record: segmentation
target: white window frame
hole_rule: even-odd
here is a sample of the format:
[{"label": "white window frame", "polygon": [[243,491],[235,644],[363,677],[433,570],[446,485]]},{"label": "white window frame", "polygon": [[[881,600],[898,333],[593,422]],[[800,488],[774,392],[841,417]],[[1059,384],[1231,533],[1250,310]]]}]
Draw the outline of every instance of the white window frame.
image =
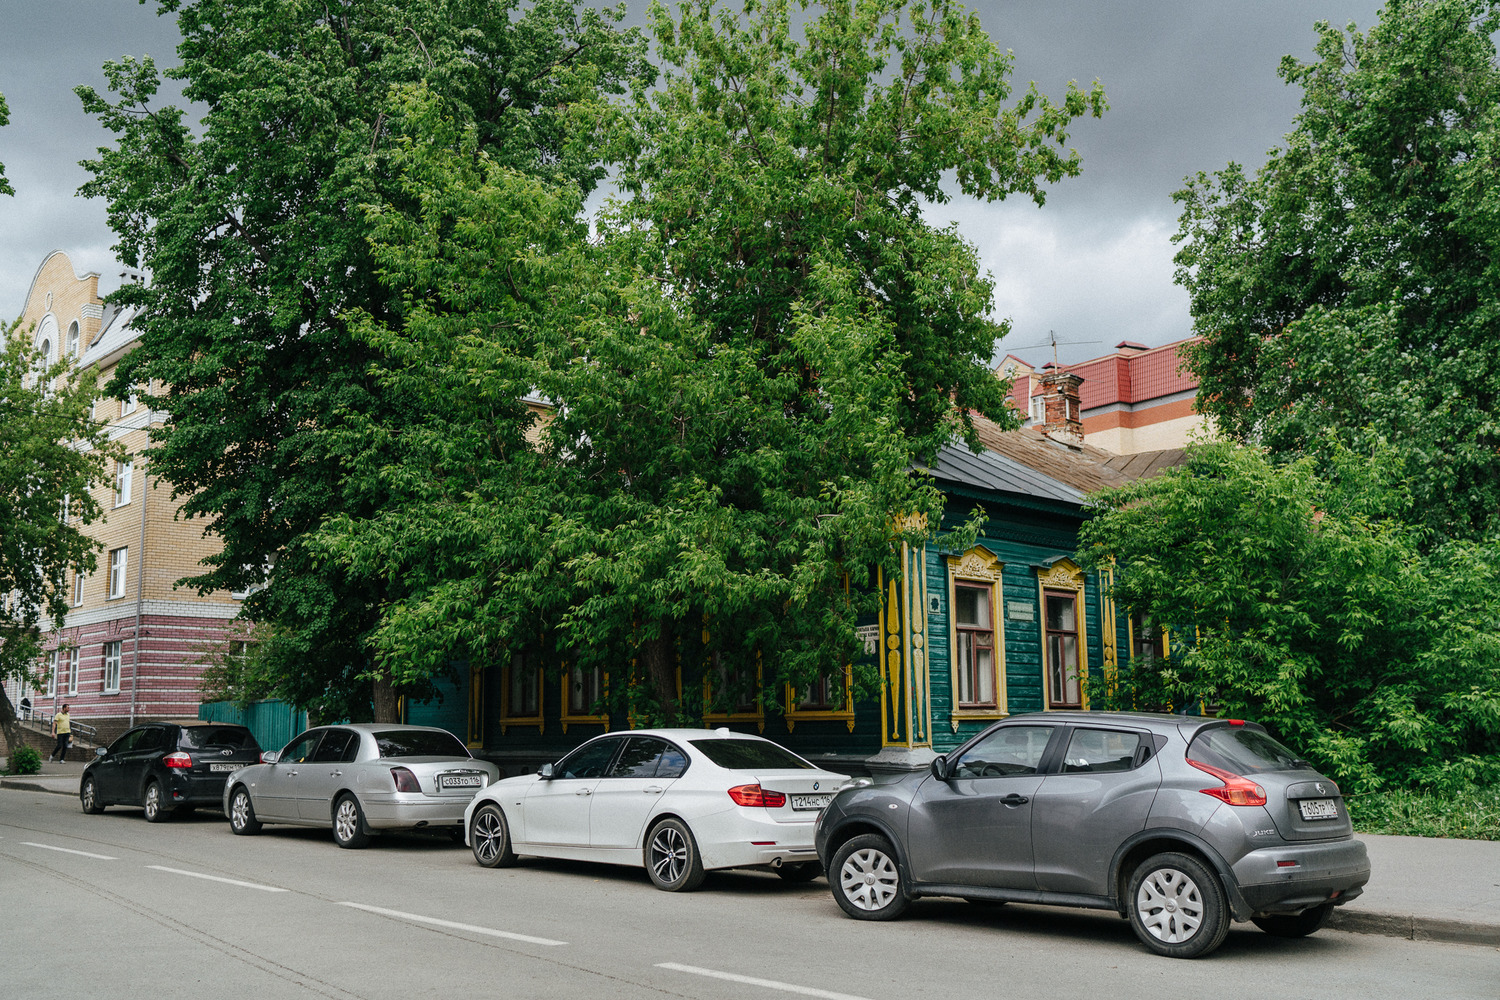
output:
[{"label": "white window frame", "polygon": [[128,546],[110,550],[110,569],[108,599],[117,599],[125,597],[126,583],[128,571]]},{"label": "white window frame", "polygon": [[127,458],[117,463],[115,508],[130,504],[132,497],[133,473],[133,458]]},{"label": "white window frame", "polygon": [[48,655],[48,675],[45,693],[46,697],[51,698],[57,696],[57,670],[59,657],[57,650],[51,650]]},{"label": "white window frame", "polygon": [[79,692],[79,671],[81,659],[81,650],[75,647],[66,651],[69,664],[68,682],[66,692],[68,696],[77,696]]},{"label": "white window frame", "polygon": [[120,689],[123,641],[107,642],[103,644],[104,660],[102,694],[118,694]]},{"label": "white window frame", "polygon": [[80,354],[81,342],[81,331],[78,323],[75,319],[69,326],[67,337],[67,352],[69,357],[76,357]]},{"label": "white window frame", "polygon": [[86,579],[86,573],[80,568],[75,568],[75,573],[72,605],[76,607],[83,605]]}]

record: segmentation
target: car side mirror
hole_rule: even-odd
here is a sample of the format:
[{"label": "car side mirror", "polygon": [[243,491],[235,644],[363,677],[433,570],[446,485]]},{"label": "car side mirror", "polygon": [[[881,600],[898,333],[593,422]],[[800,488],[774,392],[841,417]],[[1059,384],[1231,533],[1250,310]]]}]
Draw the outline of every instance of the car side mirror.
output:
[{"label": "car side mirror", "polygon": [[555,776],[555,766],[551,763],[546,763],[541,765],[537,773],[544,780],[552,780]]},{"label": "car side mirror", "polygon": [[940,756],[934,759],[931,763],[931,770],[934,777],[944,781],[948,780],[947,765],[946,757]]},{"label": "car side mirror", "polygon": [[280,755],[278,751],[266,751],[261,754],[260,759],[262,763],[271,764],[277,763]]},{"label": "car side mirror", "polygon": [[95,756],[101,758],[107,756],[108,752],[108,749],[104,747],[98,747],[95,751]]}]

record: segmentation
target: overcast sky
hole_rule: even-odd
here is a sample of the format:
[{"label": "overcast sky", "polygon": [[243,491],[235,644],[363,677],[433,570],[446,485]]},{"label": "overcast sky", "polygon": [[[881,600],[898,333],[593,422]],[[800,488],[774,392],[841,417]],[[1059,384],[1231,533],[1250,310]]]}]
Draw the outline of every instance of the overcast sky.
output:
[{"label": "overcast sky", "polygon": [[[1015,52],[1018,90],[1033,79],[1045,94],[1060,96],[1069,80],[1103,83],[1111,108],[1102,119],[1078,122],[1072,138],[1084,161],[1083,176],[1055,185],[1041,210],[1022,198],[989,205],[960,199],[932,209],[935,221],[956,220],[996,279],[995,315],[1013,320],[1013,333],[997,348],[1038,364],[1050,359],[1049,335],[1055,331],[1064,363],[1103,354],[1123,339],[1157,346],[1191,334],[1186,295],[1171,279],[1177,213],[1171,195],[1192,172],[1217,170],[1231,160],[1257,167],[1291,127],[1300,96],[1275,74],[1281,56],[1311,57],[1315,22],[1374,24],[1380,5],[1376,0],[977,0],[971,3],[998,44]],[[154,57],[160,66],[175,64],[176,23],[128,0],[0,0],[0,88],[11,109],[11,125],[0,129],[0,160],[17,195],[0,198],[0,319],[18,315],[36,270],[48,252],[64,249],[80,272],[99,271],[104,293],[120,284],[104,204],[75,195],[87,176],[77,163],[110,137],[84,114],[72,88],[88,83],[103,91],[102,63],[126,55]]]}]

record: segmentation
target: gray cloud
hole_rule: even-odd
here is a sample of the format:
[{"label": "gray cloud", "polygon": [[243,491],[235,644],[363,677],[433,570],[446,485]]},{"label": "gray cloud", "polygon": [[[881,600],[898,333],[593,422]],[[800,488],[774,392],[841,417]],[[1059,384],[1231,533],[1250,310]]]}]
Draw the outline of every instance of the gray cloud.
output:
[{"label": "gray cloud", "polygon": [[[1374,24],[1380,4],[1372,0],[981,0],[972,4],[999,45],[1014,51],[1017,89],[1034,80],[1042,92],[1059,96],[1069,80],[1103,83],[1112,108],[1102,119],[1078,122],[1071,141],[1084,158],[1084,175],[1053,187],[1042,210],[1021,199],[988,205],[961,198],[930,209],[932,219],[957,222],[997,281],[995,314],[1013,320],[1014,332],[999,346],[1036,362],[1048,360],[1048,349],[1031,349],[1055,331],[1060,342],[1082,342],[1058,351],[1063,361],[1092,357],[1124,339],[1159,345],[1191,333],[1185,293],[1172,283],[1171,242],[1178,216],[1170,196],[1190,173],[1216,170],[1232,159],[1256,167],[1292,126],[1300,94],[1284,86],[1275,73],[1282,56],[1311,57],[1314,22]],[[175,23],[155,16],[154,6],[77,0],[0,0],[0,89],[11,106],[11,125],[0,130],[0,159],[18,194],[0,200],[0,318],[18,314],[37,266],[52,249],[65,249],[80,270],[97,270],[106,292],[118,283],[103,203],[74,194],[87,175],[76,165],[110,137],[84,114],[72,88],[84,82],[103,89],[102,63],[126,55],[153,55],[161,66],[174,63]]]}]

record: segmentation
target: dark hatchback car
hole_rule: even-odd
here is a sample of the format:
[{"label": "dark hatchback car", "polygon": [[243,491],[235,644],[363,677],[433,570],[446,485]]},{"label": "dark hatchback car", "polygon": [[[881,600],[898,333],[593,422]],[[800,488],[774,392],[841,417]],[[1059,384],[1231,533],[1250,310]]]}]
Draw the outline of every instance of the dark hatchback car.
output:
[{"label": "dark hatchback car", "polygon": [[1371,874],[1365,845],[1356,839],[1339,788],[1254,724],[1231,720],[1125,713],[1049,712],[1008,718],[919,773],[857,781],[838,793],[819,818],[815,842],[836,901],[851,917],[874,920],[894,919],[920,896],[955,896],[988,903],[1021,902],[1115,910],[1129,920],[1139,940],[1159,955],[1188,958],[1207,954],[1222,943],[1232,920],[1249,920],[1273,935],[1296,937],[1315,932],[1334,908],[1359,895]]},{"label": "dark hatchback car", "polygon": [[101,813],[106,805],[142,806],[146,820],[157,823],[198,806],[219,807],[227,777],[239,768],[259,762],[261,749],[250,730],[244,726],[215,723],[190,724],[148,723],[129,730],[107,748],[98,749],[96,759],[86,766],[80,782],[80,800],[85,813]]}]

